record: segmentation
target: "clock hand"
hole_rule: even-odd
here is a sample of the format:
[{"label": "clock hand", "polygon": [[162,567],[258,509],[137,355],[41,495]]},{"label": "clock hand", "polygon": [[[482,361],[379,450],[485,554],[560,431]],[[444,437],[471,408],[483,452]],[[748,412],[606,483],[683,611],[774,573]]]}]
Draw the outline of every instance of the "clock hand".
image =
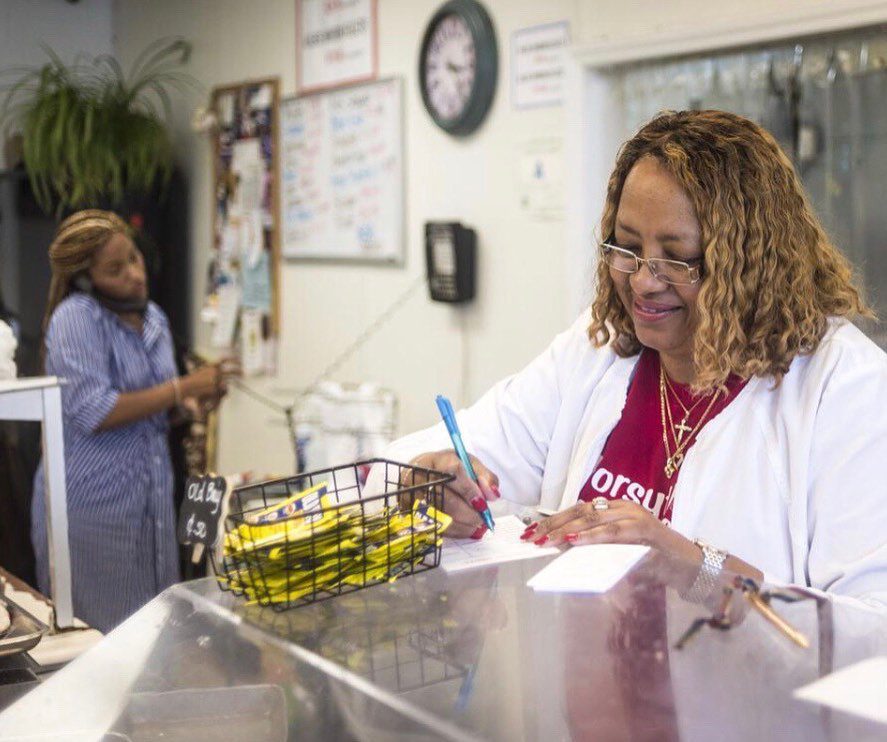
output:
[{"label": "clock hand", "polygon": [[456,65],[450,61],[447,61],[446,66],[449,72],[458,73],[464,69],[464,65],[460,66]]}]

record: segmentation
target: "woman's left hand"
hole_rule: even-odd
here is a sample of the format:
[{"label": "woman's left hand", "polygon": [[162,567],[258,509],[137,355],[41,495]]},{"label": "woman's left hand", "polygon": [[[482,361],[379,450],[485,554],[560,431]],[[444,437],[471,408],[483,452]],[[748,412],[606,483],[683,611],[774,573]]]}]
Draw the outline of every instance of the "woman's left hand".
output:
[{"label": "woman's left hand", "polygon": [[611,543],[644,544],[676,555],[694,555],[698,550],[691,541],[672,530],[639,504],[624,500],[608,500],[606,509],[595,509],[593,502],[581,502],[540,522],[525,540],[546,546],[563,544],[578,545]]}]

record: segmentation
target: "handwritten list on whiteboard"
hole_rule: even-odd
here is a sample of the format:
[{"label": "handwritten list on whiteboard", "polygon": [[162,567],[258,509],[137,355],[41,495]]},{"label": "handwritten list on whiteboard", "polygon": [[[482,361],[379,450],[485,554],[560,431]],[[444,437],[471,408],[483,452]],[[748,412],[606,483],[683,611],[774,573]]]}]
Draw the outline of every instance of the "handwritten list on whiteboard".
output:
[{"label": "handwritten list on whiteboard", "polygon": [[289,99],[281,103],[281,154],[282,160],[281,209],[284,258],[401,262],[403,254],[404,193],[403,174],[402,87],[399,78],[334,91]]}]

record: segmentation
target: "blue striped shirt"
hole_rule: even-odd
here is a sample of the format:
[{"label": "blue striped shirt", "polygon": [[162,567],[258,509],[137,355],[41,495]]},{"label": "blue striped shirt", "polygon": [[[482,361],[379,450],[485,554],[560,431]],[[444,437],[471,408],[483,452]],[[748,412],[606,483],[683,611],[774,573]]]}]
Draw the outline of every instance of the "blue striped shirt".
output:
[{"label": "blue striped shirt", "polygon": [[[96,430],[116,404],[119,394],[144,389],[164,382],[176,374],[172,342],[167,318],[159,307],[149,302],[140,334],[91,297],[77,292],[64,300],[52,314],[46,337],[46,372],[67,380],[62,389],[72,587],[75,615],[104,632],[111,629],[179,578],[173,500],[173,477],[167,440],[168,420],[165,411],[110,430]],[[44,593],[49,590],[43,469],[41,464],[35,477],[32,505],[32,537],[37,559],[38,583]]]}]

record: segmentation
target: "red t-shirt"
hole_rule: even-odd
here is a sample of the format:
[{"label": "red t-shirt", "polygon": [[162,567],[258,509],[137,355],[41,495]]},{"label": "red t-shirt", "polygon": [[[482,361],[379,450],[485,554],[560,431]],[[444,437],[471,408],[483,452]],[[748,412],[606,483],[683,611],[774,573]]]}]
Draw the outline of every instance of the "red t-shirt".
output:
[{"label": "red t-shirt", "polygon": [[[645,348],[641,353],[621,417],[607,440],[600,461],[580,492],[580,499],[586,501],[599,497],[628,500],[640,504],[666,524],[670,524],[672,512],[672,494],[680,469],[669,478],[665,472],[667,457],[663,436],[662,415],[660,397],[660,360],[657,352]],[[674,425],[680,424],[686,415],[683,406],[690,410],[684,435],[690,434],[705,414],[705,421],[700,430],[736,397],[747,382],[732,375],[727,382],[728,393],[719,395],[706,416],[711,397],[695,398],[687,386],[669,381],[671,388],[666,391]],[[684,451],[685,456],[694,443],[699,431],[694,431]],[[673,454],[676,446],[673,435],[669,432],[669,446]]]}]

